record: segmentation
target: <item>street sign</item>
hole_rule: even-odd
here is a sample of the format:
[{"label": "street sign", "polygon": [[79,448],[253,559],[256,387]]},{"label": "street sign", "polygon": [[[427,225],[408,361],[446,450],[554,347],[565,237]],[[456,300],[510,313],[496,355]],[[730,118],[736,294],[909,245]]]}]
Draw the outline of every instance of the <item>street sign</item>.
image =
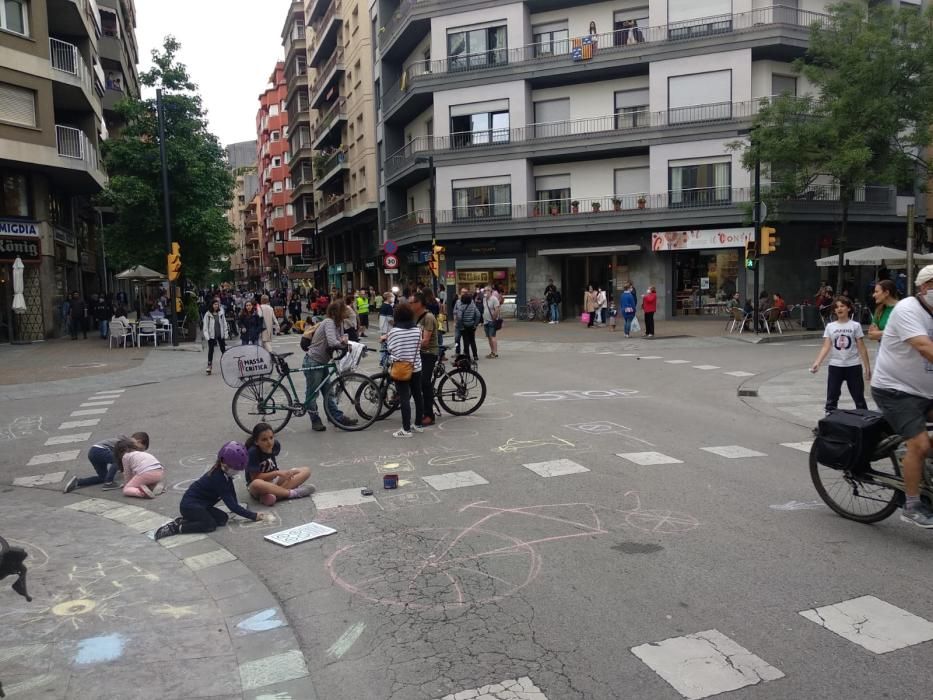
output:
[{"label": "street sign", "polygon": [[390,269],[386,268],[385,270],[384,268],[384,274],[389,275],[394,275],[399,274],[398,268],[394,268]]},{"label": "street sign", "polygon": [[393,269],[397,268],[399,263],[398,258],[394,255],[385,255],[384,262],[384,267],[386,268]]},{"label": "street sign", "polygon": [[384,252],[388,255],[395,255],[398,251],[398,245],[395,241],[391,240],[386,240],[383,245]]}]

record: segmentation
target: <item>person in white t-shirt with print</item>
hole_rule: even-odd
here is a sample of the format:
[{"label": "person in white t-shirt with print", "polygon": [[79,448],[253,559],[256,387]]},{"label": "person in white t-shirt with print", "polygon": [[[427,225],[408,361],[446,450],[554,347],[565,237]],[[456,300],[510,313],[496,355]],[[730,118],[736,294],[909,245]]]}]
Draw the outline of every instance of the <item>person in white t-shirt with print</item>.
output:
[{"label": "person in white t-shirt with print", "polygon": [[850,394],[857,409],[867,409],[867,404],[864,396],[863,365],[865,378],[871,380],[871,374],[868,353],[863,339],[864,335],[861,324],[852,319],[853,305],[849,297],[839,296],[834,299],[834,311],[838,320],[828,323],[824,333],[824,343],[810,371],[816,373],[824,359],[829,356],[829,362],[825,410],[828,414],[837,408],[843,382],[847,385]]},{"label": "person in white t-shirt with print", "polygon": [[923,465],[931,449],[931,442],[927,429],[927,422],[933,413],[933,265],[928,265],[919,272],[916,280],[917,296],[904,298],[896,304],[886,323],[876,363],[876,371],[871,383],[872,397],[888,423],[895,432],[905,438],[906,453],[901,460],[906,497],[901,520],[929,529],[933,529],[933,511],[920,500],[920,487]]}]

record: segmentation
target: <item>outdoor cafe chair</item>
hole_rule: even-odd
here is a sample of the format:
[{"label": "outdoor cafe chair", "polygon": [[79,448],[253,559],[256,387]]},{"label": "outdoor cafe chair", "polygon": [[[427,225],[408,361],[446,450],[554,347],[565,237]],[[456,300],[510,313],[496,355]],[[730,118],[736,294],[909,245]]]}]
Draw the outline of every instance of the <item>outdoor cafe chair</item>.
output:
[{"label": "outdoor cafe chair", "polygon": [[761,322],[769,335],[771,334],[771,326],[773,325],[780,334],[784,334],[781,323],[781,310],[775,307],[772,307],[761,313]]},{"label": "outdoor cafe chair", "polygon": [[737,307],[732,307],[732,316],[731,323],[729,327],[729,333],[733,333],[737,327],[738,330],[739,335],[745,328],[747,323],[751,318],[752,314],[744,312],[743,310]]},{"label": "outdoor cafe chair", "polygon": [[121,344],[125,348],[128,339],[131,346],[135,346],[134,338],[132,330],[122,321],[118,320],[112,320],[109,325],[109,349],[112,349],[113,343],[116,338],[118,345]]},{"label": "outdoor cafe chair", "polygon": [[155,322],[150,320],[143,320],[138,323],[137,336],[137,343],[141,346],[143,338],[151,338],[156,348],[158,345],[158,336]]}]

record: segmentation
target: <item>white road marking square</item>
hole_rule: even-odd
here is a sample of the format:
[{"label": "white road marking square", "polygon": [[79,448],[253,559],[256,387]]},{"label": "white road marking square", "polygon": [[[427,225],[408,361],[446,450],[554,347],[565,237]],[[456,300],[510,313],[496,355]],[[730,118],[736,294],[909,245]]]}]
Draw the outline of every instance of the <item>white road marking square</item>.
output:
[{"label": "white road marking square", "polygon": [[27,466],[33,466],[52,463],[70,461],[75,460],[78,456],[81,450],[70,450],[61,452],[35,455],[27,462]]},{"label": "white road marking square", "polygon": [[712,370],[720,369],[720,366],[706,365],[694,365],[693,368],[695,369],[707,371]]},{"label": "white road marking square", "polygon": [[423,480],[436,490],[445,490],[486,484],[490,483],[474,471],[468,471],[456,472],[422,477]]},{"label": "white road marking square", "polygon": [[652,360],[663,359],[663,356],[654,356],[648,355],[650,356],[640,356],[638,357],[642,360]]},{"label": "white road marking square", "polygon": [[549,700],[528,676],[512,680],[506,680],[474,689],[462,691],[444,696],[441,700]]},{"label": "white road marking square", "polygon": [[125,392],[125,389],[115,389],[111,390],[104,390],[97,392],[95,392],[95,396],[102,395],[117,394],[121,394]]},{"label": "white road marking square", "polygon": [[58,430],[67,430],[86,427],[93,427],[99,424],[101,419],[97,418],[98,419],[91,419],[74,421],[64,422],[58,427]]},{"label": "white road marking square", "polygon": [[[281,654],[258,659],[241,664],[239,668],[242,687],[244,691],[250,691],[270,685],[305,677],[309,674],[302,651],[292,650]],[[280,698],[284,696],[291,697],[288,693],[271,695],[266,697]]]},{"label": "white road marking square", "polygon": [[182,560],[185,565],[193,571],[198,571],[221,564],[236,560],[236,557],[228,550],[224,548],[188,557]]},{"label": "white road marking square", "polygon": [[32,476],[20,477],[13,480],[13,485],[24,487],[37,487],[47,485],[60,483],[64,478],[67,472],[57,472]]},{"label": "white road marking square", "polygon": [[79,408],[91,408],[96,407],[113,405],[115,402],[115,400],[96,400],[79,404]]},{"label": "white road marking square", "polygon": [[91,433],[77,433],[79,434],[74,434],[55,436],[48,438],[44,444],[45,446],[65,444],[79,442],[83,442],[89,440]]},{"label": "white road marking square", "polygon": [[881,654],[928,641],[933,640],[933,623],[870,595],[866,595],[832,605],[799,612],[803,617],[876,654]]},{"label": "white road marking square", "polygon": [[108,408],[95,408],[91,409],[76,410],[70,413],[70,416],[75,417],[81,416],[96,415],[102,415],[107,413]]},{"label": "white road marking square", "polygon": [[164,547],[169,549],[193,543],[207,538],[207,535],[203,534],[182,534],[165,538],[158,540],[159,544]]},{"label": "white road marking square", "polygon": [[783,446],[786,447],[803,452],[809,453],[812,447],[813,441],[809,441],[800,442],[792,443],[779,443]]},{"label": "white road marking square", "polygon": [[616,353],[616,356],[621,357],[635,357],[639,355],[636,353]]},{"label": "white road marking square", "polygon": [[748,372],[742,371],[732,371],[728,372],[724,372],[723,374],[735,377],[739,377],[741,378],[755,376],[755,373]]},{"label": "white road marking square", "polygon": [[768,456],[764,453],[756,451],[737,445],[705,447],[701,450],[727,458],[732,459],[756,457],[761,457]]},{"label": "white road marking square", "polygon": [[671,360],[669,361],[665,361],[666,364],[689,364],[692,362],[688,360]]},{"label": "white road marking square", "polygon": [[351,488],[342,490],[328,491],[313,494],[312,499],[316,507],[320,510],[345,506],[357,505],[377,502],[373,496],[363,496],[361,493],[361,488]]},{"label": "white road marking square", "polygon": [[639,465],[644,466],[671,464],[679,464],[684,463],[680,460],[654,451],[648,451],[646,452],[622,453],[617,453],[617,456]]},{"label": "white road marking square", "polygon": [[589,472],[589,469],[569,459],[559,459],[557,460],[525,464],[523,466],[543,477],[552,477],[578,473]]},{"label": "white road marking square", "polygon": [[94,514],[100,514],[104,512],[122,507],[121,503],[105,499],[89,498],[65,506],[67,509]]},{"label": "white road marking square", "polygon": [[644,644],[631,649],[632,653],[688,700],[697,700],[744,687],[782,678],[784,674],[715,629],[665,640],[661,642]]}]

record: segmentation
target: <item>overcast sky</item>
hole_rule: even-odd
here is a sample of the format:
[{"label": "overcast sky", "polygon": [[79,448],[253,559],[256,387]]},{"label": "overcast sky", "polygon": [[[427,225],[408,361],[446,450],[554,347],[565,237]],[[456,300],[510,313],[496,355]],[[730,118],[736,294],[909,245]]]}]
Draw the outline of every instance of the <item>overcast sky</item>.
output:
[{"label": "overcast sky", "polygon": [[256,139],[255,118],[258,107],[258,96],[264,89],[277,61],[283,58],[281,32],[291,0],[136,0],[137,16],[137,38],[140,56],[140,72],[149,69],[151,49],[160,47],[166,34],[173,34],[182,46],[179,58],[187,67],[192,80],[198,85],[207,111],[211,130],[225,144]]}]

